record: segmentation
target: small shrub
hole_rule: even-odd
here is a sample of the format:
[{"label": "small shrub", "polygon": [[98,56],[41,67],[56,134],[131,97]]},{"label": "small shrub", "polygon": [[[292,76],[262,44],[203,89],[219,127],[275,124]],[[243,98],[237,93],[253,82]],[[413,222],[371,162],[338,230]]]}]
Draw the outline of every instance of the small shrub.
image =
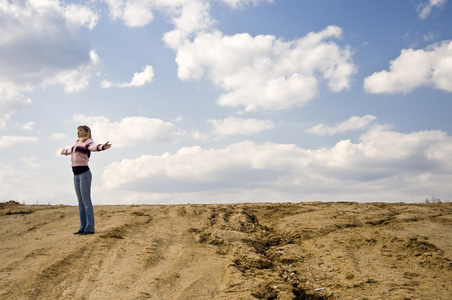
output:
[{"label": "small shrub", "polygon": [[439,198],[438,198],[433,195],[432,195],[431,199],[427,198],[425,201],[425,204],[430,204],[441,203],[445,202],[446,203],[452,202],[451,201],[447,199],[445,200],[444,201]]}]

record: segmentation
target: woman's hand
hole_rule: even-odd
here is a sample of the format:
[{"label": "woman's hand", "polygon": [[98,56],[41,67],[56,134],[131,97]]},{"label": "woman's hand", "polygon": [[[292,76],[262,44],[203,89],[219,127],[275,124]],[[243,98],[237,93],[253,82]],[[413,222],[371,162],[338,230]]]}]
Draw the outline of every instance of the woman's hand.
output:
[{"label": "woman's hand", "polygon": [[111,146],[112,145],[108,142],[107,142],[101,147],[105,150],[106,150],[110,148]]},{"label": "woman's hand", "polygon": [[61,150],[61,155],[66,155],[66,150],[64,149]]}]

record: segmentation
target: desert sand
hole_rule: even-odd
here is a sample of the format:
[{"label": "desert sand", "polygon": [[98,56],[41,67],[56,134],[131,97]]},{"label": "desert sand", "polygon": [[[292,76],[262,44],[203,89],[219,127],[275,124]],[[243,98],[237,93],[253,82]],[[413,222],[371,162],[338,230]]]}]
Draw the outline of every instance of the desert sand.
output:
[{"label": "desert sand", "polygon": [[216,204],[95,206],[96,231],[94,235],[80,236],[72,235],[79,227],[78,208],[73,206],[22,205],[12,201],[0,204],[0,299],[246,299],[452,299],[452,203],[426,204],[352,203],[308,203]]}]

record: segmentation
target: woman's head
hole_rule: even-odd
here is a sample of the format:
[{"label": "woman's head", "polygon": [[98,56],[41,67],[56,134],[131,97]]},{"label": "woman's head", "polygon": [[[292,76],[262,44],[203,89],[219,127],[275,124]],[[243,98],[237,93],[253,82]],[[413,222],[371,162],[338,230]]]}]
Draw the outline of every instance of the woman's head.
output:
[{"label": "woman's head", "polygon": [[88,126],[84,125],[82,125],[77,127],[77,134],[80,141],[84,141],[89,138],[92,138],[91,134],[91,130]]}]

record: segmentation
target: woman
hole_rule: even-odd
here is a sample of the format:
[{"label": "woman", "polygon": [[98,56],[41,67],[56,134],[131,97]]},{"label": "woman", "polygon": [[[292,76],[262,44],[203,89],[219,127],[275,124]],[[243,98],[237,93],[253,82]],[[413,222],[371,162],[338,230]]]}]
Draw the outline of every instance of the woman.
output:
[{"label": "woman", "polygon": [[73,147],[61,150],[61,155],[71,155],[72,168],[74,175],[74,182],[75,190],[78,200],[80,221],[81,225],[78,231],[73,234],[83,235],[94,234],[95,230],[94,223],[94,213],[91,198],[91,188],[92,174],[88,165],[89,159],[91,152],[103,151],[108,149],[112,146],[107,142],[104,144],[95,144],[92,139],[90,127],[83,125],[77,128],[78,139]]}]

